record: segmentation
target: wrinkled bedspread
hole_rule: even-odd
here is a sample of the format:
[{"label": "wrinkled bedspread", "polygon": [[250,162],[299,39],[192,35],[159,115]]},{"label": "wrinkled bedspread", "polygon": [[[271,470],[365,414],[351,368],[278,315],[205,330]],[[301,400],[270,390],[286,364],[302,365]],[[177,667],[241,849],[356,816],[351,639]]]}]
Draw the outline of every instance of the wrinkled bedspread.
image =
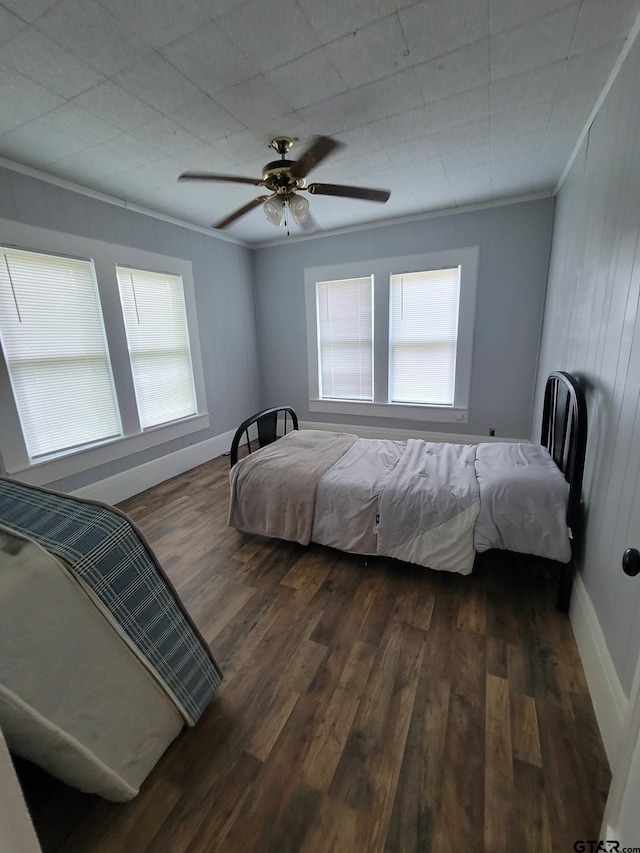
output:
[{"label": "wrinkled bedspread", "polygon": [[295,431],[289,433],[273,443],[239,461],[230,472],[231,494],[229,525],[245,532],[296,541],[307,545],[311,538],[316,490],[319,480],[330,467],[334,465],[357,440],[356,436],[345,433],[335,433],[310,430]]},{"label": "wrinkled bedspread", "polygon": [[[565,522],[569,486],[544,447],[523,443],[484,443],[477,445],[434,443],[411,439],[405,442],[349,438],[348,447],[317,477],[307,477],[310,468],[301,449],[293,465],[286,437],[234,465],[231,473],[232,493],[230,524],[241,530],[303,542],[312,541],[348,552],[392,557],[436,569],[469,574],[477,552],[492,548],[505,549],[565,562],[571,558],[569,532]],[[281,514],[273,489],[284,492],[293,506],[300,481],[305,483],[304,539],[271,522],[274,514]],[[313,447],[313,459],[328,458],[326,451],[340,434],[303,430],[298,435],[310,434],[303,442]],[[241,470],[251,460],[252,476],[246,481]],[[245,505],[250,507],[251,525],[244,520]],[[268,451],[269,465],[257,461]]]},{"label": "wrinkled bedspread", "polygon": [[480,506],[480,495],[474,467],[476,447],[458,444],[435,443],[409,439],[404,452],[380,497],[379,504],[378,553],[435,569],[467,574],[472,570],[475,554],[473,543],[473,530]]}]

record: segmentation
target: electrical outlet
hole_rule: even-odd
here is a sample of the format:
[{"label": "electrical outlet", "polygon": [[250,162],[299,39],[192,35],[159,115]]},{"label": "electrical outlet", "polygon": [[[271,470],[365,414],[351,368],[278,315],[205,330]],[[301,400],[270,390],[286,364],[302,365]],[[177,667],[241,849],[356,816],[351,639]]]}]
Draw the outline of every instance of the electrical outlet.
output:
[{"label": "electrical outlet", "polygon": [[491,437],[495,437],[495,428],[491,427],[489,430],[489,436]]}]

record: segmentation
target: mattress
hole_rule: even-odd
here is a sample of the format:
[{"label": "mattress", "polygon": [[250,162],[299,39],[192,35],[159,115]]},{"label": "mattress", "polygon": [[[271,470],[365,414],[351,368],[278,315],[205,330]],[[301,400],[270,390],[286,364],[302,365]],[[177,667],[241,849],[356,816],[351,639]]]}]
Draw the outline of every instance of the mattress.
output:
[{"label": "mattress", "polygon": [[133,646],[67,566],[36,543],[0,527],[0,725],[11,751],[38,764],[55,776],[80,789],[118,802],[135,797],[143,780],[184,725],[184,719],[175,703],[145,666]]},{"label": "mattress", "polygon": [[133,798],[143,780],[184,724],[194,725],[211,700],[221,680],[222,672],[138,528],[122,513],[113,508],[0,478],[0,723],[10,748],[72,785],[117,801]]},{"label": "mattress", "polygon": [[190,618],[141,532],[128,517],[113,507],[0,478],[0,523],[10,530],[31,539],[65,562],[110,615],[140,652],[141,657],[165,690],[169,691],[189,726],[196,722],[221,682],[222,674],[208,647]]}]

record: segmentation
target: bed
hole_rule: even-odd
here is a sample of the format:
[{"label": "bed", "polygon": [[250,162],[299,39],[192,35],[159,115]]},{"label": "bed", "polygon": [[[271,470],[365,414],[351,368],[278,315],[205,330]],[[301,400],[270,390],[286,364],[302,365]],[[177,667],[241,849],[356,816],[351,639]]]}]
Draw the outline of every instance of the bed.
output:
[{"label": "bed", "polygon": [[[510,553],[523,559],[532,558],[559,579],[557,608],[566,612],[570,601],[576,538],[579,534],[582,479],[587,435],[587,418],[584,394],[578,381],[567,372],[555,371],[546,382],[541,443],[491,442],[467,445],[410,439],[403,441],[358,438],[354,434],[300,429],[295,411],[289,406],[272,407],[248,418],[236,429],[231,448],[229,525],[244,532],[306,543],[311,541],[351,553],[389,557],[437,570],[470,574],[479,555]],[[239,460],[240,445],[247,445],[248,454]]]},{"label": "bed", "polygon": [[0,727],[12,752],[37,764],[68,784],[117,802],[132,799],[157,761],[185,725],[193,726],[201,716],[221,682],[222,672],[140,531],[126,515],[112,507],[0,478]]}]

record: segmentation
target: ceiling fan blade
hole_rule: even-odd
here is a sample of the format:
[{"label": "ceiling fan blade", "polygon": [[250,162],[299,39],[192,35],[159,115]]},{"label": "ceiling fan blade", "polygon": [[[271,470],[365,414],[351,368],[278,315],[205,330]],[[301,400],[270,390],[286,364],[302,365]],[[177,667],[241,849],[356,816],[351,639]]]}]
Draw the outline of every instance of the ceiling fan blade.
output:
[{"label": "ceiling fan blade", "polygon": [[257,198],[249,202],[212,226],[214,229],[223,229],[227,227],[240,217],[249,212],[272,197],[268,195],[257,197]]},{"label": "ceiling fan blade", "polygon": [[368,200],[384,203],[388,200],[391,194],[389,190],[320,183],[314,183],[305,188],[311,193],[322,195],[346,197]]},{"label": "ceiling fan blade", "polygon": [[261,179],[212,173],[198,172],[186,172],[179,175],[178,181],[187,181],[191,180],[198,181],[227,182],[254,185],[255,186],[262,186],[263,182]]},{"label": "ceiling fan blade", "polygon": [[318,227],[317,223],[310,213],[305,220],[299,225],[302,231],[308,234],[313,234],[318,231]]},{"label": "ceiling fan blade", "polygon": [[315,167],[327,157],[336,149],[342,147],[342,143],[329,137],[322,136],[318,136],[292,166],[291,171],[294,178],[304,178]]}]

